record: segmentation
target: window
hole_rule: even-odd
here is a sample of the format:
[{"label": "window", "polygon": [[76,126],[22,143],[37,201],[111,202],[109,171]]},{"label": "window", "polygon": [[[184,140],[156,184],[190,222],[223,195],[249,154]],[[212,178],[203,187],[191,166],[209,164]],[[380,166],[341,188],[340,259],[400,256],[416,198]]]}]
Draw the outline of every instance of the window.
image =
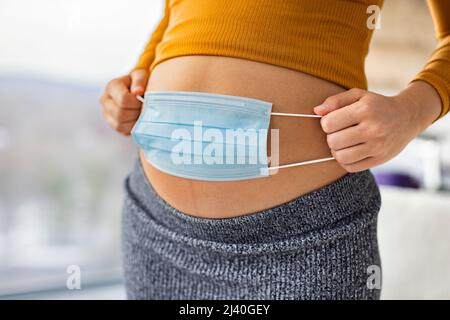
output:
[{"label": "window", "polygon": [[126,73],[132,66],[163,12],[162,1],[131,0],[126,2],[101,0],[97,1],[80,0],[56,1],[7,0],[0,3],[0,28],[2,32],[0,39],[0,290],[0,297],[36,292],[47,292],[60,289],[66,290],[67,268],[72,265],[80,266],[82,288],[101,284],[121,283],[120,236],[120,215],[123,195],[122,182],[136,158],[137,150],[130,138],[123,138],[109,129],[101,117],[99,97],[104,85],[108,80]]}]

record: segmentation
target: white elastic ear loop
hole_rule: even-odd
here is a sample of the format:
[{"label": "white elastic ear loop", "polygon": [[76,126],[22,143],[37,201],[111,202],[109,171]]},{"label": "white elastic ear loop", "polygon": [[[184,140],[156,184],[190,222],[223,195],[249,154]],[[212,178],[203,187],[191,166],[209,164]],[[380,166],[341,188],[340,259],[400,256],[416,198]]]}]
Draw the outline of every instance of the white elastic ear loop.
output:
[{"label": "white elastic ear loop", "polygon": [[[336,158],[332,157],[326,157],[328,158],[324,158],[312,160],[296,163],[289,164],[278,166],[269,167],[266,169],[270,170],[274,170],[300,166],[323,162],[333,160]],[[319,115],[305,114],[300,114],[284,113],[272,112],[271,115],[278,116],[288,116],[295,117],[316,118],[320,118],[323,117]]]},{"label": "white elastic ear loop", "polygon": [[305,114],[297,114],[287,113],[271,112],[271,115],[280,116],[286,116],[297,117],[314,118],[320,118],[323,117],[319,115]]},{"label": "white elastic ear loop", "polygon": [[137,100],[138,100],[143,103],[145,102],[144,98],[138,95],[136,96]]},{"label": "white elastic ear loop", "polygon": [[323,162],[332,160],[336,159],[333,157],[327,157],[329,158],[324,158],[312,160],[296,163],[289,164],[285,165],[269,167],[266,169],[271,170],[280,169],[294,167],[306,165]]}]

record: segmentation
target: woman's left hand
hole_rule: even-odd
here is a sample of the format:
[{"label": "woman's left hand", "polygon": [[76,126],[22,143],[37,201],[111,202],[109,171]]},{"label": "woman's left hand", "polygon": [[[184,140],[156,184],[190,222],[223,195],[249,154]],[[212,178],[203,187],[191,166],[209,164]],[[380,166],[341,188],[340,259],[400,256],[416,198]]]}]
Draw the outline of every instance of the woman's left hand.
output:
[{"label": "woman's left hand", "polygon": [[414,138],[432,122],[433,114],[423,119],[421,110],[422,106],[406,94],[389,97],[359,89],[352,89],[345,92],[332,96],[325,100],[323,104],[314,108],[315,113],[322,116],[321,121],[322,128],[327,135],[327,142],[332,154],[340,165],[349,172],[358,172],[381,164],[393,158]]}]

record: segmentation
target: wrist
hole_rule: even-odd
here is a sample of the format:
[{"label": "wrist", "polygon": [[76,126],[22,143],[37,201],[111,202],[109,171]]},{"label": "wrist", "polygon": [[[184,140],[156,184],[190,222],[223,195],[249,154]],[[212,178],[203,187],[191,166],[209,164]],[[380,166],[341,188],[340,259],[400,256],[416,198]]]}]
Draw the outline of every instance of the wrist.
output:
[{"label": "wrist", "polygon": [[406,115],[406,120],[413,128],[416,134],[417,135],[421,133],[433,123],[437,120],[441,110],[442,104],[440,97],[435,89],[427,83],[422,81],[415,81],[397,95],[394,97],[397,102],[402,113]]}]

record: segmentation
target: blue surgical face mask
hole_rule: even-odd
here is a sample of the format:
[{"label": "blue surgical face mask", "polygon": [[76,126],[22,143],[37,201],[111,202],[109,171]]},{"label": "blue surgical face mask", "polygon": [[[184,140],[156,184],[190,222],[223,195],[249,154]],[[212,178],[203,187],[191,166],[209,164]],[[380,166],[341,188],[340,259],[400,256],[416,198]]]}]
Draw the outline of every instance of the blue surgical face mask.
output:
[{"label": "blue surgical face mask", "polygon": [[172,175],[197,180],[224,181],[248,179],[265,177],[279,169],[330,160],[334,158],[327,158],[279,166],[268,166],[267,145],[267,140],[271,115],[279,116],[320,117],[315,115],[271,113],[272,104],[261,100],[235,96],[199,92],[163,91],[151,91],[146,93],[143,110],[132,131],[132,136],[134,140],[144,152],[146,160],[159,170]]}]

